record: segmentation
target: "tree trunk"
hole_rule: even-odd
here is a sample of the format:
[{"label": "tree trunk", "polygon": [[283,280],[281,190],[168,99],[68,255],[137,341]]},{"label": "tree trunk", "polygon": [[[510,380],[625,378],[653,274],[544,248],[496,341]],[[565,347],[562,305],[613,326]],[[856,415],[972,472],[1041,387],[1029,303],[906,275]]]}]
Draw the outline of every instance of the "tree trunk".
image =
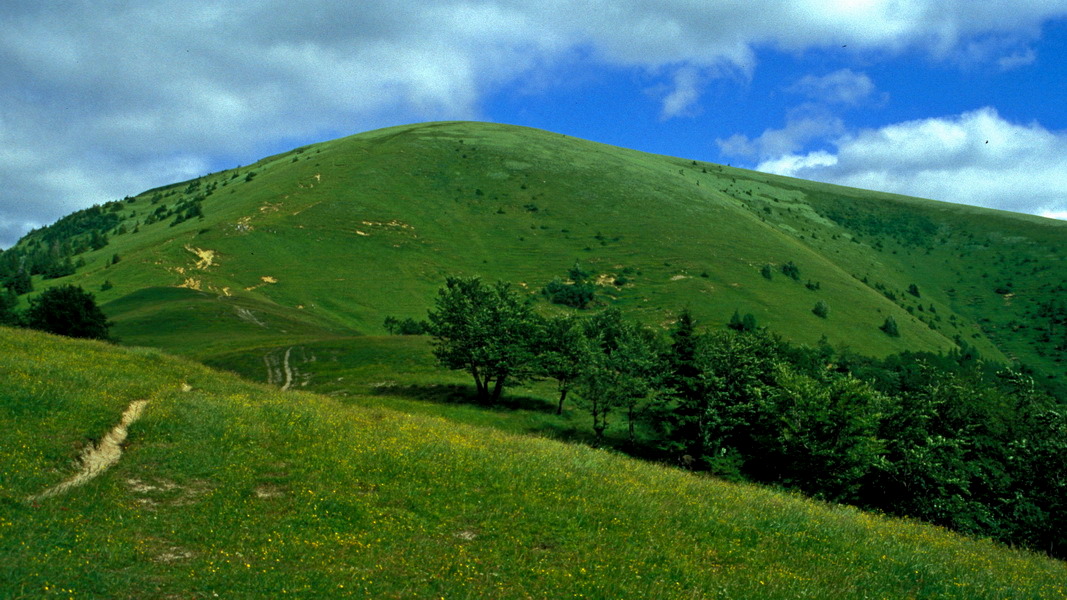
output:
[{"label": "tree trunk", "polygon": [[494,386],[492,394],[492,402],[496,403],[499,401],[502,394],[504,383],[506,376],[500,375],[497,379]]},{"label": "tree trunk", "polygon": [[634,423],[635,419],[634,410],[634,405],[630,405],[628,408],[628,422],[629,442],[632,447],[635,441],[635,432]]},{"label": "tree trunk", "polygon": [[558,415],[562,415],[562,412],[565,399],[568,393],[569,389],[568,387],[562,387],[560,396],[556,413]]},{"label": "tree trunk", "polygon": [[483,381],[476,366],[472,365],[471,368],[471,372],[474,378],[476,386],[477,397],[480,402],[484,403],[488,401],[488,380]]},{"label": "tree trunk", "polygon": [[606,428],[606,424],[601,421],[600,423],[595,422],[593,426],[595,435],[595,439],[600,443],[603,439],[603,433]]}]

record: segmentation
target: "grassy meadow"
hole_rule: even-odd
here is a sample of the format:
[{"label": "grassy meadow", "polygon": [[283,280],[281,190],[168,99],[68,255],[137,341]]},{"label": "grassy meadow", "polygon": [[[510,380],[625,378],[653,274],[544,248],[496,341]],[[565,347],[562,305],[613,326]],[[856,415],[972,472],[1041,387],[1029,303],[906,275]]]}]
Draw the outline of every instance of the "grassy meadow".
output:
[{"label": "grassy meadow", "polygon": [[[732,484],[590,448],[460,423],[439,417],[254,384],[157,351],[62,339],[29,331],[0,329],[3,428],[0,438],[0,596],[11,598],[205,598],[216,597],[521,598],[728,598],[868,597],[873,598],[1062,598],[1067,592],[1067,567],[1062,563],[907,520],[889,519],[752,486]],[[120,462],[84,486],[47,500],[28,499],[74,473],[81,450],[112,427],[133,400],[149,401],[140,420],[131,425]]]}]

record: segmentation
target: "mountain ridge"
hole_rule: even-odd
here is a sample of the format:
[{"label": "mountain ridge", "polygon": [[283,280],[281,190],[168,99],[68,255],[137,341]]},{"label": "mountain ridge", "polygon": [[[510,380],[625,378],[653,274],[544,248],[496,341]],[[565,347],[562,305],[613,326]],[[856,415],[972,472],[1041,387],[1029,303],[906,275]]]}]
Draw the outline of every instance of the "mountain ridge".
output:
[{"label": "mountain ridge", "polygon": [[[747,312],[788,339],[812,345],[821,337],[875,356],[910,349],[944,352],[968,346],[997,361],[1020,360],[1058,378],[1065,375],[1057,335],[1056,281],[1067,279],[1063,257],[1058,253],[1067,225],[1050,219],[811,182],[681,158],[648,154],[525,127],[471,122],[438,122],[390,127],[280,152],[249,165],[150,190],[121,202],[108,246],[80,254],[87,264],[75,274],[37,283],[74,282],[98,292],[122,339],[203,357],[191,344],[162,340],[165,335],[130,299],[151,296],[143,290],[183,287],[241,306],[212,311],[196,295],[169,298],[154,309],[162,323],[184,314],[193,339],[210,336],[208,321],[259,339],[315,330],[319,336],[380,333],[385,316],[421,318],[445,276],[457,273],[513,281],[531,294],[578,262],[600,277],[600,305],[616,305],[652,324],[665,323],[687,306],[707,325],[723,324],[733,311]],[[877,329],[890,316],[901,324],[901,339],[891,339]],[[809,314],[818,300],[831,308],[827,320]],[[795,281],[781,270],[789,262],[800,268]],[[33,233],[15,248],[33,244]],[[114,253],[123,261],[106,264]],[[199,252],[215,257],[205,264]]]}]

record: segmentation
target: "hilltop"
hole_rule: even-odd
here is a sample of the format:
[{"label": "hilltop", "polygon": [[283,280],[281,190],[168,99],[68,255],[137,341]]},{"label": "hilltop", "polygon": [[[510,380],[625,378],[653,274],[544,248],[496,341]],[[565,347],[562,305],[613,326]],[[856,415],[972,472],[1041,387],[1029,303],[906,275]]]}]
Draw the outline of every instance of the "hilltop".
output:
[{"label": "hilltop", "polygon": [[[511,280],[539,299],[539,289],[578,263],[598,283],[597,304],[616,306],[649,324],[667,326],[686,306],[708,327],[722,325],[737,310],[795,342],[812,345],[821,339],[876,357],[905,350],[975,352],[996,362],[1020,361],[1048,377],[1064,378],[1067,312],[1061,299],[1067,270],[1062,251],[1067,225],[1053,220],[809,182],[691,160],[647,154],[528,128],[464,122],[404,125],[303,147],[252,164],[145,192],[31,233],[1,257],[9,273],[17,258],[69,251],[70,275],[33,278],[36,291],[57,283],[76,283],[96,293],[125,343],[156,346],[203,360],[259,361],[271,349],[296,343],[373,343],[386,317],[421,319],[447,274]],[[899,324],[899,338],[879,329],[889,316]],[[828,319],[812,314],[819,301],[829,308]]]}]

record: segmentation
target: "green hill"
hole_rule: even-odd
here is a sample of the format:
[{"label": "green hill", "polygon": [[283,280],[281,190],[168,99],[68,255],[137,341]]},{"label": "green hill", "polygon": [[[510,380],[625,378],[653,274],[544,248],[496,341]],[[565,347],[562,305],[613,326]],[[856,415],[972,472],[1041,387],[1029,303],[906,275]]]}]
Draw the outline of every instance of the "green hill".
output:
[{"label": "green hill", "polygon": [[[85,262],[73,275],[33,281],[38,291],[56,283],[75,283],[95,292],[116,325],[113,332],[126,343],[155,346],[200,359],[261,360],[269,347],[347,338],[358,347],[361,334],[381,335],[385,316],[422,318],[447,274],[476,275],[515,282],[533,294],[578,262],[598,279],[600,305],[615,305],[650,324],[667,324],[686,306],[705,324],[722,324],[737,310],[795,342],[813,344],[822,337],[867,355],[882,356],[907,349],[945,352],[963,345],[997,361],[1018,360],[1051,377],[1063,377],[1067,352],[1067,311],[1061,301],[1067,269],[1062,253],[1067,224],[1053,220],[808,182],[706,163],[638,152],[531,129],[480,123],[431,123],[383,129],[293,150],[244,167],[161,188],[100,207],[96,213],[32,233],[0,258],[9,273],[19,258],[64,254]],[[97,249],[78,223],[101,223],[109,243]],[[900,337],[888,337],[879,328],[891,316],[899,325]],[[811,313],[820,300],[829,308],[829,319]]]},{"label": "green hill", "polygon": [[[1067,573],[1063,563],[913,522],[884,518],[749,486],[731,484],[581,446],[515,435],[376,407],[377,399],[352,398],[344,401],[252,384],[155,351],[64,339],[29,331],[0,328],[0,416],[0,591],[4,598],[345,597],[392,598],[691,598],[695,597],[780,598],[816,597],[1063,598]],[[125,410],[142,400],[139,420],[127,419],[118,462],[82,485],[51,496],[44,493],[80,471],[89,447],[103,447]]]}]

